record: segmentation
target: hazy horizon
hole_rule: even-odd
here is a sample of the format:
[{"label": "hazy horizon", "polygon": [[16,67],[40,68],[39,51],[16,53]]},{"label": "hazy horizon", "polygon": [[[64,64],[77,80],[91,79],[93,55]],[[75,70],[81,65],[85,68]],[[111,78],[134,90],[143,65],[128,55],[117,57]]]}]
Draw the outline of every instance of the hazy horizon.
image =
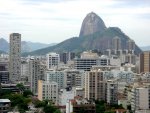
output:
[{"label": "hazy horizon", "polygon": [[27,41],[45,43],[49,44],[50,43],[58,43],[63,41],[72,37],[78,36],[80,31],[81,25],[83,20],[87,14],[93,11],[102,18],[105,23],[106,27],[118,27],[127,35],[136,42],[137,46],[145,46],[150,45],[150,42],[148,41],[150,34],[149,30],[150,22],[150,1],[148,0],[109,0],[41,0],[43,1],[37,0],[4,0],[6,1],[0,0],[0,38],[5,38],[8,42],[9,38],[9,34],[15,32],[19,32],[22,36],[22,40]]}]

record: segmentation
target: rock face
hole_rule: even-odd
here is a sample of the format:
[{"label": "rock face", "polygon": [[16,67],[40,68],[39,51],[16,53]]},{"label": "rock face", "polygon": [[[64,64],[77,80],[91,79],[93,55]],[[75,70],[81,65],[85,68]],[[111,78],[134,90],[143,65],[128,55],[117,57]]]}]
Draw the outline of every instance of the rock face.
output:
[{"label": "rock face", "polygon": [[93,12],[92,12],[88,14],[87,15],[84,19],[82,24],[79,37],[81,37],[89,35],[99,31],[99,32],[103,32],[106,28],[106,27],[103,21],[98,15]]}]

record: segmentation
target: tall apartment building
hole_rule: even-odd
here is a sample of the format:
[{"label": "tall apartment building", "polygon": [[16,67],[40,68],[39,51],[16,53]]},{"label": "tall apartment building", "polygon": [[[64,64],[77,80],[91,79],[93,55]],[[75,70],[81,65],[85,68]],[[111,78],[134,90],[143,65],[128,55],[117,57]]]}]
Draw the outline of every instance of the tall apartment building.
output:
[{"label": "tall apartment building", "polygon": [[128,53],[130,54],[120,55],[121,64],[122,63],[127,63],[135,65],[136,64],[137,56],[134,54],[132,54]]},{"label": "tall apartment building", "polygon": [[146,51],[140,54],[140,73],[145,72],[143,73],[150,72],[150,52],[148,51]]},{"label": "tall apartment building", "polygon": [[39,91],[37,91],[38,89],[38,80],[43,80],[44,78],[45,71],[45,67],[43,66],[38,58],[32,58],[34,59],[29,59],[28,66],[29,64],[29,77],[30,87],[31,91],[35,94]]},{"label": "tall apartment building", "polygon": [[70,60],[73,60],[75,57],[75,53],[71,52],[63,52],[65,53],[61,53],[60,56],[60,61],[64,63],[64,64],[68,64],[66,63]]},{"label": "tall apartment building", "polygon": [[47,68],[50,69],[55,67],[59,67],[58,66],[60,62],[60,58],[59,54],[54,53],[51,53],[47,54],[46,58],[47,56]]},{"label": "tall apartment building", "polygon": [[108,80],[107,83],[107,103],[112,104],[118,104],[118,85],[116,81],[114,80]]},{"label": "tall apartment building", "polygon": [[146,110],[150,109],[150,99],[149,101],[150,97],[150,88],[148,87],[136,87],[138,88],[133,88],[131,91],[131,107],[132,111],[136,112],[134,111],[138,110]]},{"label": "tall apartment building", "polygon": [[89,101],[89,99],[100,100],[106,100],[106,92],[105,94],[106,90],[106,81],[105,83],[103,72],[102,72],[99,70],[91,70],[91,71],[86,74],[88,75],[85,75],[85,99],[86,97]]},{"label": "tall apartment building", "polygon": [[55,82],[51,82],[39,80],[38,83],[38,99],[42,101],[43,100],[48,99],[49,100],[53,100],[51,101],[57,105],[58,101],[58,84]]},{"label": "tall apartment building", "polygon": [[121,49],[121,39],[120,38],[116,36],[116,38],[115,36],[112,40],[113,49],[115,50],[117,50]]},{"label": "tall apartment building", "polygon": [[22,60],[24,61],[21,61],[21,80],[27,81],[29,77],[29,66],[27,61],[26,60]]},{"label": "tall apartment building", "polygon": [[9,62],[10,62],[9,66],[10,80],[11,82],[15,82],[20,81],[21,71],[21,34],[17,33],[14,33],[10,34],[10,45],[9,58]]},{"label": "tall apartment building", "polygon": [[129,39],[127,42],[127,49],[130,51],[135,50],[135,44],[134,40]]}]

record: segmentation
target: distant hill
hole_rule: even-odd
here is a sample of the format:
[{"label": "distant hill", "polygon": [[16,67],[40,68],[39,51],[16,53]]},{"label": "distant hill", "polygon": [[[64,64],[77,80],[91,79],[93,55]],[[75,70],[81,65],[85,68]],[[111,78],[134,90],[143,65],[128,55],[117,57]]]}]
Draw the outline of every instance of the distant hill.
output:
[{"label": "distant hill", "polygon": [[4,52],[8,52],[9,48],[9,44],[4,38],[0,38],[0,50]]},{"label": "distant hill", "polygon": [[22,46],[21,44],[22,48],[22,53],[27,52],[35,51],[36,50],[47,47],[55,45],[57,43],[47,44],[35,42],[26,41],[22,41]]},{"label": "distant hill", "polygon": [[0,54],[7,53],[5,52],[1,50],[0,49]]},{"label": "distant hill", "polygon": [[[47,44],[35,42],[23,41],[22,40],[21,45],[22,49],[21,47],[22,53],[25,52],[29,52],[37,50],[43,48],[55,45],[57,43]],[[0,38],[0,50],[4,52],[8,53],[9,49],[9,44],[4,38]]]},{"label": "distant hill", "polygon": [[144,51],[150,51],[150,46],[142,46],[144,47],[139,47]]}]

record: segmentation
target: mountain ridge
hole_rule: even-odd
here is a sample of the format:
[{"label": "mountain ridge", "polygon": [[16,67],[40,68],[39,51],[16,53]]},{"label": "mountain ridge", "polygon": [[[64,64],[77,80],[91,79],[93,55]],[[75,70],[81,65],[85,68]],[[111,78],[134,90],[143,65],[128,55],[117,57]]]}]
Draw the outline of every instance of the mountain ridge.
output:
[{"label": "mountain ridge", "polygon": [[[21,41],[21,47],[22,53],[25,52],[29,52],[34,51],[38,49],[45,48],[46,47],[55,45],[57,43],[46,44],[38,42],[25,41]],[[9,51],[9,45],[8,41],[3,38],[0,38],[0,50],[5,53],[8,53]]]},{"label": "mountain ridge", "polygon": [[[116,36],[122,37],[121,38],[122,42],[124,42],[129,39],[130,39],[129,37],[118,28],[114,27],[110,27],[105,30],[106,31],[100,32],[96,32],[96,33],[85,36],[78,38],[80,37],[73,37],[62,42],[54,46],[49,47],[37,50],[30,53],[24,53],[24,55],[44,55],[50,52],[58,52],[56,53],[63,52],[69,52],[67,51],[74,52],[80,52],[88,50],[92,50],[96,49],[101,50],[105,50],[111,47],[109,47],[109,42],[111,42],[112,38]],[[139,49],[137,45],[136,46],[136,51],[138,51],[137,53],[141,52],[140,47]],[[125,49],[126,47],[125,42],[123,45],[122,43],[122,48]],[[101,42],[101,44],[100,44],[96,42]],[[107,44],[108,46],[108,47],[106,46]]]}]

